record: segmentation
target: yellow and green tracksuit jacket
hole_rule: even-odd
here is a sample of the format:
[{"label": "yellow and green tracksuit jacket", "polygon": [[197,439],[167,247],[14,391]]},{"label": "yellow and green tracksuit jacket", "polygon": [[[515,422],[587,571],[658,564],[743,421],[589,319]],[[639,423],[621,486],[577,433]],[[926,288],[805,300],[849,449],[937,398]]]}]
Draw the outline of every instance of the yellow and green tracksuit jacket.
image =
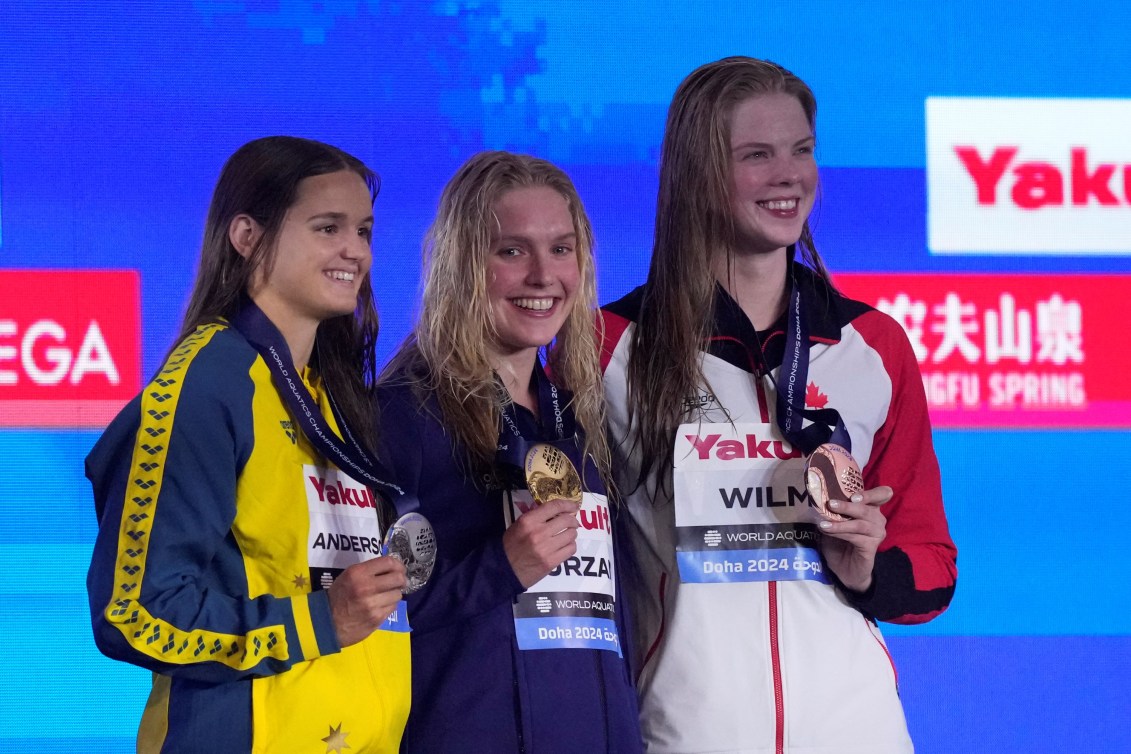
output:
[{"label": "yellow and green tracksuit jacket", "polygon": [[[371,493],[315,453],[283,404],[264,362],[238,332],[221,324],[202,326],[172,353],[161,372],[113,421],[85,460],[100,524],[87,582],[95,639],[103,654],[153,670],[155,679],[138,734],[139,752],[397,752],[410,704],[409,634],[401,630],[377,630],[361,643],[342,649],[337,640],[325,588],[340,569],[378,554],[381,533]],[[331,423],[328,401],[317,380],[305,380]]]}]

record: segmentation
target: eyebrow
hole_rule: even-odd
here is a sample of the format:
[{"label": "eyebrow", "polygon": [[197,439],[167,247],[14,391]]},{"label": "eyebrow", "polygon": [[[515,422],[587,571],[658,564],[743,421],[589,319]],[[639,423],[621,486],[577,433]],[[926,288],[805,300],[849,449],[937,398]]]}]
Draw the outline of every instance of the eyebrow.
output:
[{"label": "eyebrow", "polygon": [[[338,222],[344,222],[350,218],[346,213],[340,212],[324,212],[309,217],[307,222],[322,221],[328,220]],[[362,223],[371,222],[374,220],[372,213],[361,220]]]},{"label": "eyebrow", "polygon": [[[760,147],[767,148],[771,148],[775,145],[766,142],[751,141],[741,143],[732,147],[732,151],[738,151],[743,149]],[[815,135],[809,135],[794,142],[792,146],[795,147],[805,144],[807,142],[811,142],[815,143],[816,140]]]},{"label": "eyebrow", "polygon": [[[528,236],[520,235],[509,235],[500,237],[494,242],[500,244],[510,242],[530,242],[532,239]],[[558,242],[570,239],[576,239],[577,234],[574,230],[570,232],[560,235],[552,239],[553,242]]]}]

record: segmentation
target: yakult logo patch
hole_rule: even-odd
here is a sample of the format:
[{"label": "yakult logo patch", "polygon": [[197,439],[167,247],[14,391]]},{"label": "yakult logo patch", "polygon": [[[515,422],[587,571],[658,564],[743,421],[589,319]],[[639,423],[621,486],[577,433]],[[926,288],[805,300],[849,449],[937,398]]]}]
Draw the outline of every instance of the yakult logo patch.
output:
[{"label": "yakult logo patch", "polygon": [[984,98],[935,98],[928,98],[926,106],[929,245],[933,253],[990,253],[1131,254],[1131,140],[1131,100]]},{"label": "yakult logo patch", "polygon": [[341,570],[353,564],[378,556],[381,548],[381,534],[375,499],[371,491],[338,469],[304,465],[303,471],[310,522],[308,541],[308,556],[312,571],[312,582],[324,584],[326,573],[332,579]]}]

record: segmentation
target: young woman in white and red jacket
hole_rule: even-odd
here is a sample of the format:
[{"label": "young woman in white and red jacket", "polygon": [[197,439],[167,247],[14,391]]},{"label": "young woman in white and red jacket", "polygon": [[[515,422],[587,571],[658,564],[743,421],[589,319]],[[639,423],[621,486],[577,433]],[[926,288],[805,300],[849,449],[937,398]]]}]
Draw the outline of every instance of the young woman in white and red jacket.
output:
[{"label": "young woman in white and red jacket", "polygon": [[[617,485],[625,497],[621,528],[628,545],[622,575],[633,612],[642,726],[649,752],[821,752],[894,754],[912,751],[892,662],[875,621],[926,622],[948,607],[956,581],[956,549],[948,533],[922,383],[910,343],[894,319],[837,293],[816,251],[807,221],[817,189],[814,94],[803,81],[774,63],[735,56],[702,66],[684,79],[671,103],[662,150],[653,255],[647,283],[602,311],[603,365]],[[806,483],[805,457],[828,441],[846,447],[862,470],[862,489],[833,504],[834,517],[821,516]]]}]

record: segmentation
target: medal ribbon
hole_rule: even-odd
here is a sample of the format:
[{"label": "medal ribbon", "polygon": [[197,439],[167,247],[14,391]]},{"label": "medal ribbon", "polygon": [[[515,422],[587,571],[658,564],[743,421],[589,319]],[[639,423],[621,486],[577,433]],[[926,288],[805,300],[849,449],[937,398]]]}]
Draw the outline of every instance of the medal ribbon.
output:
[{"label": "medal ribbon", "polygon": [[[808,324],[805,319],[801,290],[791,272],[791,287],[787,316],[785,351],[779,377],[775,384],[777,391],[777,422],[787,440],[808,456],[817,446],[830,442],[839,445],[851,452],[851,439],[838,410],[831,408],[805,409],[805,395],[808,373],[810,344]],[[792,271],[794,248],[790,247],[788,263]],[[812,423],[803,427],[803,419],[807,419]]]},{"label": "medal ribbon", "polygon": [[380,463],[368,455],[350,431],[331,396],[331,409],[337,422],[349,440],[352,450],[348,452],[343,441],[328,424],[317,404],[297,373],[288,347],[282,335],[271,321],[253,301],[245,298],[240,308],[232,318],[230,324],[239,331],[263,358],[270,371],[278,391],[307,438],[318,453],[358,482],[375,489],[396,511],[398,517],[419,508],[419,502],[405,494],[402,488],[387,480],[390,476]]},{"label": "medal ribbon", "polygon": [[[572,413],[565,410],[566,397],[546,376],[540,359],[538,359],[533,372],[539,407],[539,423],[542,436],[552,436],[551,444],[557,445],[566,440],[572,440],[576,432],[576,421]],[[502,422],[496,459],[508,466],[524,470],[527,450],[534,443],[523,437],[517,425],[517,410],[513,402],[503,407]]]}]

